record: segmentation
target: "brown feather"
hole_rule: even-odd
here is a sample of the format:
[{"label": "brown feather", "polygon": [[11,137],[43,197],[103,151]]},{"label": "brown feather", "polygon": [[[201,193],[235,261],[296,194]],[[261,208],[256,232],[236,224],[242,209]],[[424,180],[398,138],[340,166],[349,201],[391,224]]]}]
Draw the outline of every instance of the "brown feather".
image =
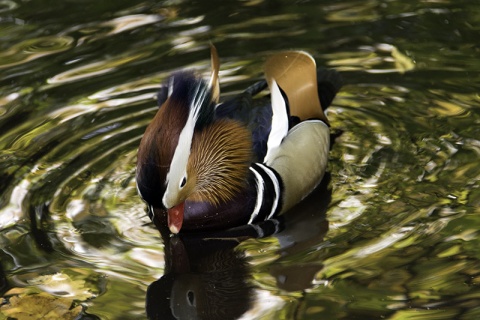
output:
[{"label": "brown feather", "polygon": [[291,115],[296,116],[303,120],[314,118],[322,119],[328,123],[328,120],[322,110],[318,96],[316,68],[315,62],[309,54],[299,51],[285,51],[271,56],[266,62],[264,67],[266,78],[270,87],[274,79],[287,96],[289,101]]},{"label": "brown feather", "polygon": [[[187,120],[188,114],[188,108],[179,105],[183,101],[177,101],[169,98],[160,108],[147,128],[140,143],[137,158],[137,182],[140,188],[142,185],[150,189],[158,191],[158,200],[161,201],[162,191],[164,188],[164,182],[178,142],[179,135]],[[151,173],[158,174],[158,177],[150,177]]]},{"label": "brown feather", "polygon": [[249,131],[239,123],[233,120],[224,119],[216,121],[210,126],[199,132],[194,135],[192,146],[192,152],[190,156],[188,167],[188,176],[195,181],[195,188],[192,194],[189,198],[195,201],[207,201],[216,205],[223,203],[229,200],[246,185],[249,166],[252,160],[252,144],[251,135]]},{"label": "brown feather", "polygon": [[216,102],[217,104],[219,99],[220,93],[219,80],[218,73],[219,75],[220,64],[218,54],[216,49],[214,45],[212,44],[210,45],[211,53],[211,63],[212,71],[209,86],[212,92],[212,101]]}]

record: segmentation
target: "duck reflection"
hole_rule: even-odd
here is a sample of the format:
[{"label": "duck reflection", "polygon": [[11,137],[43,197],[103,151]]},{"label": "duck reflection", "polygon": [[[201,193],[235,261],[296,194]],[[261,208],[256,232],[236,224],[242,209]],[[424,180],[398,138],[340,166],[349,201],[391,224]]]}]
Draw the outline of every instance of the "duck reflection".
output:
[{"label": "duck reflection", "polygon": [[149,286],[146,299],[147,314],[150,319],[236,319],[248,310],[251,304],[251,292],[254,288],[248,283],[249,271],[243,252],[234,249],[242,240],[233,238],[204,238],[184,236],[177,236],[165,239],[165,275]]},{"label": "duck reflection", "polygon": [[[168,235],[168,231],[160,229],[165,246],[165,274],[148,287],[146,301],[146,311],[149,319],[238,319],[254,305],[255,288],[250,280],[252,275],[245,253],[237,248],[238,244],[247,239],[274,235],[280,243],[280,260],[286,259],[314,245],[321,243],[328,229],[328,223],[324,215],[329,202],[331,193],[327,188],[330,177],[326,177],[320,186],[296,208],[279,219],[266,221],[260,225],[239,227],[216,233],[200,234],[180,234],[172,237]],[[305,290],[310,287],[314,276],[322,267],[320,262],[306,264],[291,264],[275,263],[269,271],[277,280],[277,288],[289,291]]]},{"label": "duck reflection", "polygon": [[312,282],[315,276],[323,267],[322,260],[312,257],[308,260],[311,262],[292,262],[296,256],[304,256],[307,251],[322,244],[329,227],[326,217],[326,212],[331,199],[331,189],[328,189],[328,184],[330,180],[330,175],[326,175],[320,186],[308,197],[285,215],[285,229],[274,235],[278,239],[280,246],[278,253],[280,257],[270,266],[269,270],[270,274],[276,278],[276,284],[278,288],[287,291],[300,291],[308,289],[312,287]]}]

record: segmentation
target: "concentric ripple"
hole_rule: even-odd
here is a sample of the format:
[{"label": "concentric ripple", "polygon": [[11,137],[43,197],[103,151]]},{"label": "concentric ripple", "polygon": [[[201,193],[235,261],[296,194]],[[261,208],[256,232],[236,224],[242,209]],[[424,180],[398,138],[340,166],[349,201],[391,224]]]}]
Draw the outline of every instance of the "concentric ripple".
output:
[{"label": "concentric ripple", "polygon": [[71,48],[74,44],[74,38],[67,36],[49,36],[45,37],[37,38],[23,41],[3,51],[0,55],[0,68],[10,67],[30,61],[35,59],[67,50]]}]

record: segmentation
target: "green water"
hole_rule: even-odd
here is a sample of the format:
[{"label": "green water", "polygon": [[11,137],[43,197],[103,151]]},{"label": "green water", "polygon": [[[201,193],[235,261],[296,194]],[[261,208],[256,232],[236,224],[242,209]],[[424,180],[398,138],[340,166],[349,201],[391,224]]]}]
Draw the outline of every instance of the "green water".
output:
[{"label": "green water", "polygon": [[[270,53],[286,49],[308,50],[321,66],[338,69],[346,82],[327,114],[337,138],[330,154],[328,189],[319,189],[288,216],[286,229],[277,235],[243,242],[197,258],[195,268],[177,277],[172,302],[192,297],[175,295],[194,291],[201,319],[230,318],[222,312],[235,309],[235,318],[250,319],[472,319],[480,318],[480,27],[480,3],[476,1],[332,1],[102,1],[40,1],[0,0],[0,269],[1,318],[37,319],[49,312],[50,319],[146,319],[146,288],[168,272],[172,258],[164,254],[164,242],[146,215],[145,207],[135,192],[135,155],[142,134],[156,111],[155,92],[170,72],[186,67],[209,74],[209,42],[215,43],[220,56],[222,97],[230,96],[262,77],[262,62]],[[173,310],[191,320],[195,311],[180,302]],[[214,300],[215,290],[222,296],[206,308],[207,300]]]}]

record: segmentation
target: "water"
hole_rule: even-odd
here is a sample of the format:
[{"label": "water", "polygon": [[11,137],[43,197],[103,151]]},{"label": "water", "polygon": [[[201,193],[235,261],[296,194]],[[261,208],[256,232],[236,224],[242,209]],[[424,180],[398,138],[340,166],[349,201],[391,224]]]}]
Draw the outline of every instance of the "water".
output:
[{"label": "water", "polygon": [[[37,316],[55,310],[54,318],[72,319],[80,313],[84,319],[146,319],[145,302],[162,301],[161,287],[172,291],[173,312],[189,320],[197,310],[204,318],[283,319],[477,319],[480,315],[480,256],[479,252],[480,200],[480,59],[479,35],[480,4],[475,1],[254,1],[164,2],[132,1],[25,1],[0,0],[0,291],[7,299],[0,308],[0,318],[21,317],[12,307],[28,310],[38,304]],[[292,48],[310,51],[320,65],[338,69],[346,82],[328,114],[337,139],[331,151],[329,188],[320,188],[288,216],[286,231],[273,236],[236,243],[225,241],[205,243],[192,239],[181,242],[163,240],[146,216],[144,205],[137,195],[134,180],[136,152],[142,133],[156,111],[154,97],[158,87],[171,71],[186,67],[209,74],[209,42],[215,43],[221,58],[222,97],[230,96],[262,77],[262,62],[269,53]]]}]

